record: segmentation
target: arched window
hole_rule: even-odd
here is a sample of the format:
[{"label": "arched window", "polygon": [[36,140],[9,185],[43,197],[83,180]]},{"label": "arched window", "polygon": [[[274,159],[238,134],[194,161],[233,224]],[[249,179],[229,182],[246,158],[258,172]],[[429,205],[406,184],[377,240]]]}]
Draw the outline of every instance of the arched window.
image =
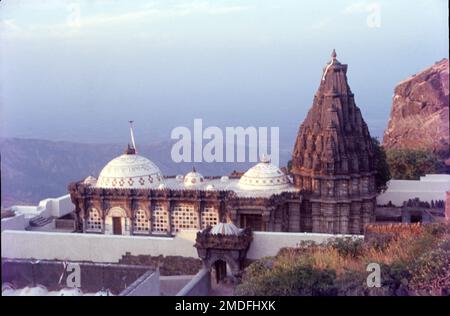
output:
[{"label": "arched window", "polygon": [[89,209],[89,210],[87,222],[86,229],[91,232],[100,232],[102,231],[103,221],[97,209],[93,208]]},{"label": "arched window", "polygon": [[136,211],[135,215],[134,224],[134,233],[143,233],[147,234],[148,233],[150,228],[149,221],[149,220],[145,212],[145,211],[140,209]]}]

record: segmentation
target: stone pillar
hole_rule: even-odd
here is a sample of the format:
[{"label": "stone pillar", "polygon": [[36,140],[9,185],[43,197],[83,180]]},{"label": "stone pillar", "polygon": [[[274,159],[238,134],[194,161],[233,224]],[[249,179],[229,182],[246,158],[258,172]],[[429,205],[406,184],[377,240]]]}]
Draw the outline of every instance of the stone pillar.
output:
[{"label": "stone pillar", "polygon": [[[135,200],[132,198],[131,198],[128,204],[129,205],[130,213],[130,217],[126,216],[125,218],[125,222],[124,224],[125,230],[123,233],[125,236],[127,233],[127,224],[129,225],[128,234],[130,235],[134,235],[134,225],[136,218],[136,213],[137,209]],[[126,209],[125,212],[126,214]],[[129,221],[126,220],[128,219]]]},{"label": "stone pillar", "polygon": [[226,203],[228,202],[222,199],[220,202],[218,212],[218,218],[219,222],[221,222],[228,219],[228,217],[236,224],[235,220],[232,216],[231,214],[232,208]]},{"label": "stone pillar", "polygon": [[319,202],[312,202],[311,204],[312,212],[311,210],[312,216],[312,232],[314,233],[318,233],[322,232],[321,225],[321,212],[320,208],[321,206]]},{"label": "stone pillar", "polygon": [[169,200],[166,204],[168,216],[168,225],[167,234],[168,236],[172,236],[172,214],[174,206],[174,201],[171,199],[169,199]]},{"label": "stone pillar", "polygon": [[271,211],[268,209],[267,209],[263,212],[262,217],[262,221],[261,231],[268,231],[270,219],[270,215]]},{"label": "stone pillar", "polygon": [[275,207],[271,209],[270,214],[269,222],[268,227],[268,231],[278,231],[282,230],[278,227],[282,225],[279,225],[277,216],[279,215],[281,211],[280,211],[279,207]]},{"label": "stone pillar", "polygon": [[374,214],[374,203],[371,201],[365,201],[363,205],[362,214],[362,224],[360,228],[362,232],[363,231],[365,226],[366,225],[372,222],[372,218]]},{"label": "stone pillar", "polygon": [[340,206],[340,212],[339,221],[340,219],[339,228],[339,233],[344,234],[348,234],[349,232],[349,225],[350,209],[350,205],[346,203]]},{"label": "stone pillar", "polygon": [[147,205],[148,214],[149,230],[149,235],[151,235],[153,230],[153,215],[152,210],[153,204],[153,200],[150,199],[148,204]]},{"label": "stone pillar", "polygon": [[360,234],[361,232],[362,223],[361,204],[360,202],[352,202],[350,212],[350,233],[353,234]]},{"label": "stone pillar", "polygon": [[202,228],[202,218],[205,206],[205,204],[204,200],[202,200],[194,204],[197,209],[198,213],[198,230],[201,230]]},{"label": "stone pillar", "polygon": [[[238,212],[239,211],[235,208],[230,208],[232,207],[227,205],[226,209],[227,211],[227,213],[230,217],[232,222],[236,225],[241,227],[242,223],[239,223]],[[243,228],[245,228],[244,226]]]},{"label": "stone pillar", "polygon": [[107,212],[109,209],[111,205],[110,201],[102,197],[101,200],[101,208],[98,210],[101,212],[102,222],[102,233],[105,234],[106,234],[107,230],[106,228],[107,224],[106,220]]},{"label": "stone pillar", "polygon": [[[82,232],[85,233],[86,233],[86,221],[89,215],[89,214],[88,210],[89,206],[87,199],[83,198],[82,205],[81,209],[82,209],[80,216]],[[99,210],[103,222],[102,229],[103,230],[102,233],[104,233],[104,218],[103,211],[101,210]]]},{"label": "stone pillar", "polygon": [[300,211],[300,205],[296,203],[288,203],[283,207],[287,208],[289,220],[289,226],[288,231],[295,232],[301,231],[300,230],[300,222],[301,218]]}]

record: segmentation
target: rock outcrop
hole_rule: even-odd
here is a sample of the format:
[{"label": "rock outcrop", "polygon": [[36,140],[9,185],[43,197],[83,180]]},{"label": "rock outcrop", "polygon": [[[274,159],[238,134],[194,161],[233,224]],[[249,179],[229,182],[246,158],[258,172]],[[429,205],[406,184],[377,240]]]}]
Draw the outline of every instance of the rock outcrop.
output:
[{"label": "rock outcrop", "polygon": [[418,149],[431,151],[441,156],[445,157],[449,156],[449,63],[448,59],[444,59],[432,66],[405,80],[399,83],[395,89],[391,114],[387,129],[384,134],[383,145],[388,149]]}]

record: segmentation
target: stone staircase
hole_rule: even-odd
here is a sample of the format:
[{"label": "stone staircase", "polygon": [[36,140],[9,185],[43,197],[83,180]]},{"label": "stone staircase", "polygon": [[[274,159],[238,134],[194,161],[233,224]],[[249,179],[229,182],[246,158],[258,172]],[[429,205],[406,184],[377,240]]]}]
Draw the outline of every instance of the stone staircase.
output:
[{"label": "stone staircase", "polygon": [[35,216],[29,220],[29,225],[32,227],[42,227],[47,225],[51,223],[52,222],[52,218],[48,218],[41,216]]}]

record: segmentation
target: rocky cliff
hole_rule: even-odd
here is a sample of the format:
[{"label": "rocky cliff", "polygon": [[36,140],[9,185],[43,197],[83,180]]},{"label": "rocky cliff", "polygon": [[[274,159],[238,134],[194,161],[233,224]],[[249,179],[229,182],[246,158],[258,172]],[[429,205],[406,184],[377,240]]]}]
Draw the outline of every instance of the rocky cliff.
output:
[{"label": "rocky cliff", "polygon": [[445,157],[449,155],[449,63],[448,59],[444,59],[432,66],[405,80],[399,83],[395,89],[391,114],[387,129],[384,134],[383,145],[388,149],[419,149],[431,151]]}]

